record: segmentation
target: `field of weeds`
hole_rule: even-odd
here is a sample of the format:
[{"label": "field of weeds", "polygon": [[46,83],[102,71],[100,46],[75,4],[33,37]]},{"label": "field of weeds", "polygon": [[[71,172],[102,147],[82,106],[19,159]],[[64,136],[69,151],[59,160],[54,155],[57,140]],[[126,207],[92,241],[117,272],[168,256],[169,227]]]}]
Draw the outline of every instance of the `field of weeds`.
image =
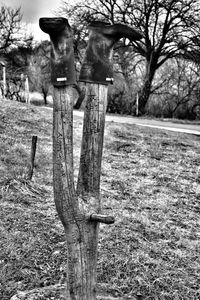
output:
[{"label": "field of weeds", "polygon": [[[116,221],[114,225],[100,227],[98,266],[98,282],[103,284],[109,292],[116,298],[132,299],[137,294],[146,300],[196,300],[200,299],[200,137],[153,129],[115,123],[106,123],[105,141],[103,158],[101,191],[103,211],[115,216]],[[52,109],[31,106],[9,101],[1,102],[0,102],[0,269],[0,299],[7,300],[19,290],[29,290],[65,282],[65,270],[66,252],[64,232],[55,210],[52,189]],[[33,181],[25,180],[30,155],[31,139],[33,135],[38,135],[38,143]],[[82,118],[74,117],[74,150],[76,173],[77,169],[82,127]]]}]

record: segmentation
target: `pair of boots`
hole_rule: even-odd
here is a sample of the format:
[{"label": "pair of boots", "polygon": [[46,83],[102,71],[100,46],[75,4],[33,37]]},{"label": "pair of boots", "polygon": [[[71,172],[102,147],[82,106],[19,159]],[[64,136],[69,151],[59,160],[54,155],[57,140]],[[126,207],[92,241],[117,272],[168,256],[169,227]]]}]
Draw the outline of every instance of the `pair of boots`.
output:
[{"label": "pair of boots", "polygon": [[[114,44],[121,38],[127,38],[131,41],[142,39],[141,33],[127,25],[119,24],[110,25],[109,23],[95,21],[90,23],[89,28],[89,40],[85,55],[80,72],[79,81],[84,82],[98,83],[106,85],[111,82],[113,77],[112,64],[112,53]],[[52,41],[51,55],[52,77],[52,82],[54,86],[60,86],[76,84],[76,77],[74,63],[73,39],[71,29],[67,19],[63,18],[40,18],[39,23],[41,30],[50,35],[51,43]]]}]

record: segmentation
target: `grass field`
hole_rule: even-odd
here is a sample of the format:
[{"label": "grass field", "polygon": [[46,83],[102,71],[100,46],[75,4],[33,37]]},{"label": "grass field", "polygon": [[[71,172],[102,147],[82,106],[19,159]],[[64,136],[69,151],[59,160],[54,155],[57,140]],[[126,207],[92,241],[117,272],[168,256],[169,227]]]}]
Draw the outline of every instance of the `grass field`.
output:
[{"label": "grass field", "polygon": [[[131,300],[137,294],[141,294],[143,299],[160,300],[196,300],[200,299],[200,137],[149,128],[141,128],[134,125],[112,123],[106,123],[105,141],[102,170],[102,179],[101,190],[103,211],[116,217],[115,225],[101,225],[100,232],[98,266],[98,282],[103,284],[113,296]],[[55,210],[52,189],[52,110],[41,107],[28,106],[16,102],[0,101],[0,300],[7,300],[19,290],[28,290],[64,282],[65,276],[66,247],[63,229]],[[38,145],[33,180],[29,182],[25,180],[30,153],[31,139],[33,135],[38,135]],[[82,126],[82,118],[74,117],[74,140],[75,174],[77,175]]]}]

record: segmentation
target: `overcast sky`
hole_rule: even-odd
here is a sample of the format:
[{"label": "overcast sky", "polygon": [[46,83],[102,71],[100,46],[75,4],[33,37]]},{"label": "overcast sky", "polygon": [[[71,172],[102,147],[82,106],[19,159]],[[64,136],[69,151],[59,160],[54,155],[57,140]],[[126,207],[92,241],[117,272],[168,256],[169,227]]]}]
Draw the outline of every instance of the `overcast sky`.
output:
[{"label": "overcast sky", "polygon": [[23,14],[23,21],[30,24],[29,27],[33,32],[34,30],[34,34],[37,39],[48,39],[48,35],[42,32],[39,27],[39,18],[42,17],[53,17],[55,16],[53,12],[57,9],[58,9],[61,4],[62,0],[0,0],[0,3],[13,8],[20,7]]}]

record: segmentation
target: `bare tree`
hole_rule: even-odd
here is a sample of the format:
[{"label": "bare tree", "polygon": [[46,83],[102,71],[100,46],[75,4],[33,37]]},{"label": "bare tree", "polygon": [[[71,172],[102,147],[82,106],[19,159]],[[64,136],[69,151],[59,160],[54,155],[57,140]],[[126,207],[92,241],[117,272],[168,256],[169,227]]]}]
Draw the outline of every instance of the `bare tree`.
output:
[{"label": "bare tree", "polygon": [[42,93],[45,106],[47,103],[47,97],[51,86],[50,73],[50,64],[49,60],[50,54],[50,42],[46,41],[43,41],[33,49],[32,54],[29,61],[29,68],[28,68],[30,76],[29,75],[30,79],[31,88],[32,90],[36,90]]},{"label": "bare tree", "polygon": [[195,63],[184,60],[181,56],[181,58],[174,58],[167,61],[158,71],[155,77],[154,81],[153,90],[153,94],[151,98],[151,102],[148,103],[148,112],[153,115],[158,117],[183,118],[191,119],[198,118],[196,110],[199,105],[200,105],[199,98],[200,93],[199,92],[200,87],[199,80],[199,67]]},{"label": "bare tree", "polygon": [[[25,75],[29,75],[28,70],[29,60],[32,53],[32,47],[28,44],[25,46],[11,47],[10,49],[6,49],[4,53],[2,53],[2,60],[6,62],[6,98],[8,98],[12,100],[23,101],[24,101]],[[0,73],[0,78],[2,78],[2,74],[1,75]],[[1,88],[3,89],[3,85]],[[1,73],[2,69],[0,72]]]},{"label": "bare tree", "polygon": [[190,44],[193,36],[196,36],[197,32],[199,15],[198,0],[141,0],[137,1],[125,0],[98,0],[94,2],[90,0],[76,1],[70,5],[65,1],[62,10],[76,27],[82,26],[88,22],[95,19],[109,21],[112,23],[121,22],[136,27],[142,32],[144,36],[143,40],[129,43],[125,40],[120,46],[129,46],[132,53],[138,52],[145,60],[145,71],[142,88],[139,93],[139,101],[141,114],[145,112],[145,107],[151,93],[152,84],[157,70],[170,58],[174,57]]},{"label": "bare tree", "polygon": [[4,53],[8,51],[11,47],[15,47],[21,45],[21,46],[27,44],[27,43],[32,41],[32,36],[30,35],[27,36],[25,33],[25,30],[22,25],[22,17],[21,8],[14,9],[3,5],[0,9],[0,33],[1,37],[0,42],[0,53]]},{"label": "bare tree", "polygon": [[[5,93],[7,97],[21,101],[22,99],[21,92],[22,86],[22,82],[20,79],[20,74],[26,70],[27,62],[27,55],[30,50],[33,38],[32,35],[27,33],[26,28],[22,24],[22,17],[21,8],[14,9],[3,5],[0,8],[0,37],[1,35],[0,44],[0,55],[1,61],[5,62],[6,68],[6,72],[7,84]],[[3,88],[1,85],[1,89]]]}]

